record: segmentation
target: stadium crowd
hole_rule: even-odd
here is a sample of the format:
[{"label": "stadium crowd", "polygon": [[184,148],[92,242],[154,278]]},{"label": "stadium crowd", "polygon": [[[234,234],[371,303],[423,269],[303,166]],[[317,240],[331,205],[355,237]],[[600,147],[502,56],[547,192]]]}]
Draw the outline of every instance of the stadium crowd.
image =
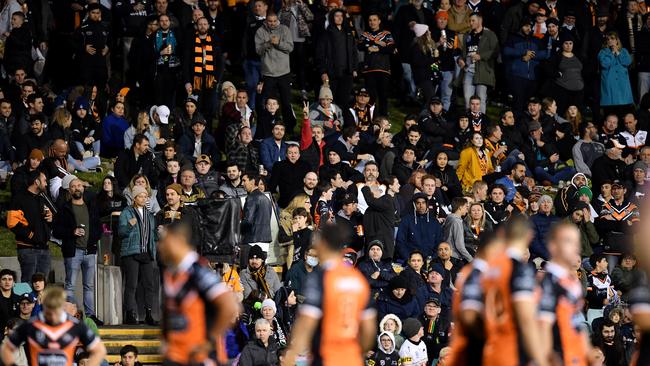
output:
[{"label": "stadium crowd", "polygon": [[[241,365],[279,365],[294,336],[291,329],[303,303],[315,313],[313,276],[329,266],[319,260],[319,228],[335,224],[342,234],[344,260],[362,273],[370,288],[369,306],[377,312],[377,343],[365,356],[367,365],[515,365],[528,359],[545,366],[552,357],[561,364],[648,365],[650,296],[644,272],[638,269],[633,244],[650,175],[650,145],[646,146],[650,117],[650,9],[642,0],[611,1],[603,0],[393,0],[226,0],[0,0],[0,180],[12,194],[4,208],[7,226],[15,236],[20,278],[10,268],[1,271],[0,324],[10,348],[29,335],[18,325],[34,316],[44,318],[44,307],[62,308],[92,327],[104,325],[94,306],[99,241],[110,236],[111,253],[103,261],[120,266],[123,284],[123,323],[170,327],[169,319],[155,319],[156,281],[163,281],[163,295],[186,307],[183,290],[170,285],[162,267],[196,271],[199,295],[211,301],[218,289],[215,272],[242,306],[226,334],[226,357]],[[212,229],[199,208],[203,201],[245,200],[232,230],[238,242],[229,259],[194,269],[168,242],[164,253],[159,247],[167,228],[179,221],[191,227],[190,245],[204,255],[204,231]],[[50,245],[60,245],[65,265],[65,302],[55,291],[43,296],[51,272]],[[101,358],[95,335],[74,327],[90,353],[79,353],[92,363]],[[34,292],[18,296],[12,292],[16,282],[30,283]],[[96,187],[75,175],[79,172],[103,175]],[[176,365],[192,360],[167,354]],[[75,293],[77,277],[82,276],[83,292]]]}]

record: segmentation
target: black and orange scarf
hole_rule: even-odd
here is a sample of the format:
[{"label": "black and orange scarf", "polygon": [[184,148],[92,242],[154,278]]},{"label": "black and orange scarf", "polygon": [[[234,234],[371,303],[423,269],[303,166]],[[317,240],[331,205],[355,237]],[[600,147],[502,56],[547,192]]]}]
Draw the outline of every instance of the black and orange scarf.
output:
[{"label": "black and orange scarf", "polygon": [[207,35],[205,39],[201,39],[197,33],[194,43],[194,69],[193,88],[196,90],[209,89],[214,87],[216,83],[216,68],[215,63],[216,59],[215,50],[212,44],[212,39],[210,35]]}]

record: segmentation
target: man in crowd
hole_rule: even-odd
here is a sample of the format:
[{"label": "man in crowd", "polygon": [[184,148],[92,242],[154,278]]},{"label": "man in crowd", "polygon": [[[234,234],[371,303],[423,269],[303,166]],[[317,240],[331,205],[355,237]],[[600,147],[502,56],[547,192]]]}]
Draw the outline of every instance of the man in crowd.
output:
[{"label": "man in crowd", "polygon": [[250,172],[243,175],[242,180],[242,184],[248,195],[243,210],[243,217],[240,226],[243,237],[242,242],[246,245],[242,251],[242,258],[245,258],[246,250],[249,247],[254,245],[259,247],[266,253],[272,240],[270,221],[273,209],[271,200],[267,195],[260,191],[258,186],[260,178],[257,174]]},{"label": "man in crowd", "polygon": [[286,157],[287,158],[274,164],[271,173],[271,177],[268,188],[270,192],[279,191],[278,205],[282,208],[286,207],[291,199],[297,194],[301,192],[303,185],[303,181],[306,175],[311,169],[308,163],[300,159],[300,150],[298,145],[291,145],[286,148]]},{"label": "man in crowd", "polygon": [[115,176],[121,189],[126,188],[129,184],[132,177],[137,174],[144,174],[148,176],[151,182],[153,177],[152,173],[153,163],[153,155],[150,149],[150,143],[148,138],[143,134],[138,134],[134,136],[133,143],[129,150],[124,150],[120,152],[115,163]]},{"label": "man in crowd", "polygon": [[8,320],[13,318],[18,315],[20,298],[13,291],[16,277],[16,273],[13,271],[7,268],[0,270],[0,326],[5,327]]},{"label": "man in crowd", "polygon": [[164,227],[176,221],[181,221],[191,228],[190,243],[196,248],[201,248],[200,222],[196,212],[191,206],[185,206],[181,199],[182,186],[178,184],[170,184],[165,189],[165,195],[166,203],[161,210],[155,216],[157,226],[159,231],[164,231]]},{"label": "man in crowd", "polygon": [[246,195],[246,192],[242,184],[242,173],[239,166],[234,162],[226,162],[226,180],[220,187],[219,185],[218,191],[223,191],[226,197],[241,197]]}]

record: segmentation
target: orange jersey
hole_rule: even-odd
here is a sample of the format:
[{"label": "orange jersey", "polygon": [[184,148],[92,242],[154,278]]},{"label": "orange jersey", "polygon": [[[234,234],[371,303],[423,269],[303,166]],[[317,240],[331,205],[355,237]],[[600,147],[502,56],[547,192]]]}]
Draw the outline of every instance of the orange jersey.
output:
[{"label": "orange jersey", "polygon": [[582,323],[581,311],[584,304],[583,299],[582,286],[578,279],[563,268],[550,261],[545,268],[547,273],[543,277],[541,285],[541,293],[539,309],[540,320],[552,322],[553,326],[553,351],[562,360],[562,364],[568,366],[587,366],[587,352],[580,327]]},{"label": "orange jersey", "polygon": [[209,359],[208,354],[214,346],[218,350],[218,344],[208,344],[209,332],[216,317],[215,313],[211,304],[217,297],[229,291],[228,287],[222,282],[217,274],[206,265],[199,263],[199,256],[195,253],[189,253],[182,261],[176,269],[166,268],[164,275],[164,292],[165,320],[163,326],[164,338],[167,344],[166,351],[164,356],[167,361],[179,364],[201,363]]},{"label": "orange jersey", "polygon": [[485,305],[484,316],[485,333],[486,337],[483,355],[483,365],[515,366],[527,364],[527,357],[520,343],[519,328],[516,322],[513,305],[513,301],[526,300],[534,300],[536,284],[534,268],[526,263],[522,262],[519,255],[513,251],[509,250],[489,263],[489,268],[481,281],[484,294],[484,301]]},{"label": "orange jersey", "polygon": [[481,288],[481,277],[483,273],[487,271],[488,265],[486,261],[476,258],[471,263],[467,265],[459,272],[455,286],[457,290],[454,294],[452,301],[452,313],[453,321],[455,325],[452,333],[451,352],[448,365],[453,366],[480,365],[483,349],[484,340],[474,338],[468,334],[459,321],[461,311],[469,309],[475,310],[482,313],[484,309],[483,296],[483,292]]},{"label": "orange jersey", "polygon": [[364,359],[358,337],[360,325],[362,320],[375,316],[376,311],[371,307],[371,295],[370,288],[365,278],[358,270],[340,261],[326,262],[320,269],[309,274],[305,286],[305,302],[300,308],[301,315],[320,319],[319,329],[316,331],[312,345],[313,366],[329,366],[333,365],[360,366],[364,365]]}]

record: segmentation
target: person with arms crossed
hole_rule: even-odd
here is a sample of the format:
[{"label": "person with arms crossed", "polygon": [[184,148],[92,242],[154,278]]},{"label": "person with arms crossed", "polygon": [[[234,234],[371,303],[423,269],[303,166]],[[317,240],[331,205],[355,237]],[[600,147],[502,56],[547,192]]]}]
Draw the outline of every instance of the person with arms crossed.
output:
[{"label": "person with arms crossed", "polygon": [[321,268],[309,274],[305,287],[305,301],[299,309],[299,314],[291,334],[301,335],[294,337],[285,355],[282,365],[287,366],[295,364],[296,357],[311,347],[313,358],[311,366],[333,365],[364,366],[364,356],[373,346],[376,335],[376,310],[372,308],[370,288],[362,274],[352,267],[344,264],[341,257],[343,231],[335,223],[322,226],[315,243],[322,264]]}]

